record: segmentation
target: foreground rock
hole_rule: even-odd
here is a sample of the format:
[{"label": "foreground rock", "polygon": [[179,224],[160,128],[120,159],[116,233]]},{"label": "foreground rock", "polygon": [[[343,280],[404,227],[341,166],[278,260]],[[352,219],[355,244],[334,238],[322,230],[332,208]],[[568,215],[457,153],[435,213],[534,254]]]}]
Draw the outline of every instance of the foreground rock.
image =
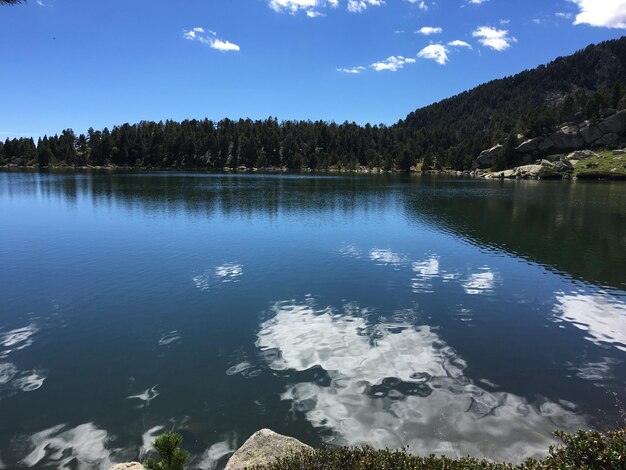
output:
[{"label": "foreground rock", "polygon": [[242,470],[257,465],[266,465],[278,458],[286,457],[292,454],[307,450],[313,449],[296,439],[278,434],[268,429],[263,429],[253,434],[233,455],[228,462],[225,470]]},{"label": "foreground rock", "polygon": [[110,468],[110,470],[145,470],[144,466],[141,464],[137,462],[129,462],[127,463],[120,463],[115,465]]}]

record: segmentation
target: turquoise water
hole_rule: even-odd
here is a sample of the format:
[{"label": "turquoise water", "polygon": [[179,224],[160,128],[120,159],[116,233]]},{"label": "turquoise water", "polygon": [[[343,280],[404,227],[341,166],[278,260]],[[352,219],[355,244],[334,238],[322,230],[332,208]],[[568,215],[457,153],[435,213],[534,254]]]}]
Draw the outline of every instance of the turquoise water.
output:
[{"label": "turquoise water", "polygon": [[166,428],[182,432],[194,468],[221,468],[230,453],[258,428],[268,427],[311,444],[408,446],[412,452],[478,456],[515,461],[545,453],[554,429],[601,428],[625,423],[619,412],[626,395],[626,185],[614,183],[499,181],[399,176],[217,175],[187,173],[72,173],[0,172],[0,460],[6,467],[105,468],[112,462],[143,458],[153,437]]}]

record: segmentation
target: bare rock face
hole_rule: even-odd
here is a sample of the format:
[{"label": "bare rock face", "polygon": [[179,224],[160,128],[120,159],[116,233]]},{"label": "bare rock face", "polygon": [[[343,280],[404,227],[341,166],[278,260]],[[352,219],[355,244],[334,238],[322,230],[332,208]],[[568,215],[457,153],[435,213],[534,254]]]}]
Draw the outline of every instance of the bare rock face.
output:
[{"label": "bare rock face", "polygon": [[541,140],[540,138],[534,138],[525,141],[516,148],[516,152],[517,151],[521,153],[530,153],[535,151],[538,150]]},{"label": "bare rock face", "polygon": [[491,148],[483,151],[482,151],[478,157],[475,161],[475,166],[478,168],[488,168],[492,167],[495,163],[495,161],[500,152],[502,145],[499,144]]},{"label": "bare rock face", "polygon": [[609,133],[604,135],[594,143],[594,146],[602,146],[613,145],[617,143],[619,143],[620,139],[619,135],[614,133]]},{"label": "bare rock face", "polygon": [[253,434],[233,455],[228,462],[225,470],[242,470],[257,465],[266,465],[278,458],[287,457],[291,454],[313,449],[311,447],[304,444],[296,439],[278,434],[268,429],[263,429]]},{"label": "bare rock face", "polygon": [[619,134],[623,133],[626,128],[626,110],[622,110],[605,119],[601,122],[599,124],[600,129],[606,134]]},{"label": "bare rock face", "polygon": [[586,144],[591,144],[601,138],[603,134],[599,127],[595,126],[587,126],[580,129],[580,134]]},{"label": "bare rock face", "polygon": [[127,463],[121,463],[114,465],[109,469],[111,470],[145,470],[144,466],[141,464],[137,462],[129,462]]},{"label": "bare rock face", "polygon": [[560,130],[553,134],[550,138],[554,148],[562,150],[572,149],[582,147],[584,143],[583,138],[578,134],[577,129],[572,127],[568,127]]}]

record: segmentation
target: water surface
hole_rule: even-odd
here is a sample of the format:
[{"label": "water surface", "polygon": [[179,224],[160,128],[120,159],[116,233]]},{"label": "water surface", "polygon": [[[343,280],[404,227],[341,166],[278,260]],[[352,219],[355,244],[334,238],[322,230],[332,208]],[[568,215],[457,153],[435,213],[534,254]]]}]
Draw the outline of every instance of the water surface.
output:
[{"label": "water surface", "polygon": [[76,173],[0,172],[0,417],[0,462],[9,467],[106,468],[112,462],[144,457],[149,443],[164,428],[182,432],[195,468],[220,469],[231,452],[256,430],[265,426],[315,445],[409,446],[412,452],[479,456],[512,461],[545,453],[555,429],[602,428],[624,424],[619,412],[626,388],[626,184],[613,183],[492,181],[400,176],[219,175],[185,173]]}]

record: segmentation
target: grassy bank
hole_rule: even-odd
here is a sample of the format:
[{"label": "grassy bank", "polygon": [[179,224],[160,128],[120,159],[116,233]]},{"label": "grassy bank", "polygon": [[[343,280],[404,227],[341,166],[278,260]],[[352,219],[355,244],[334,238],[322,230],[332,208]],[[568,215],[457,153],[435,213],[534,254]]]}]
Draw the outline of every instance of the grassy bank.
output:
[{"label": "grassy bank", "polygon": [[574,171],[572,175],[580,179],[626,179],[626,154],[616,155],[610,150],[597,151],[595,156],[578,161],[573,165]]}]

